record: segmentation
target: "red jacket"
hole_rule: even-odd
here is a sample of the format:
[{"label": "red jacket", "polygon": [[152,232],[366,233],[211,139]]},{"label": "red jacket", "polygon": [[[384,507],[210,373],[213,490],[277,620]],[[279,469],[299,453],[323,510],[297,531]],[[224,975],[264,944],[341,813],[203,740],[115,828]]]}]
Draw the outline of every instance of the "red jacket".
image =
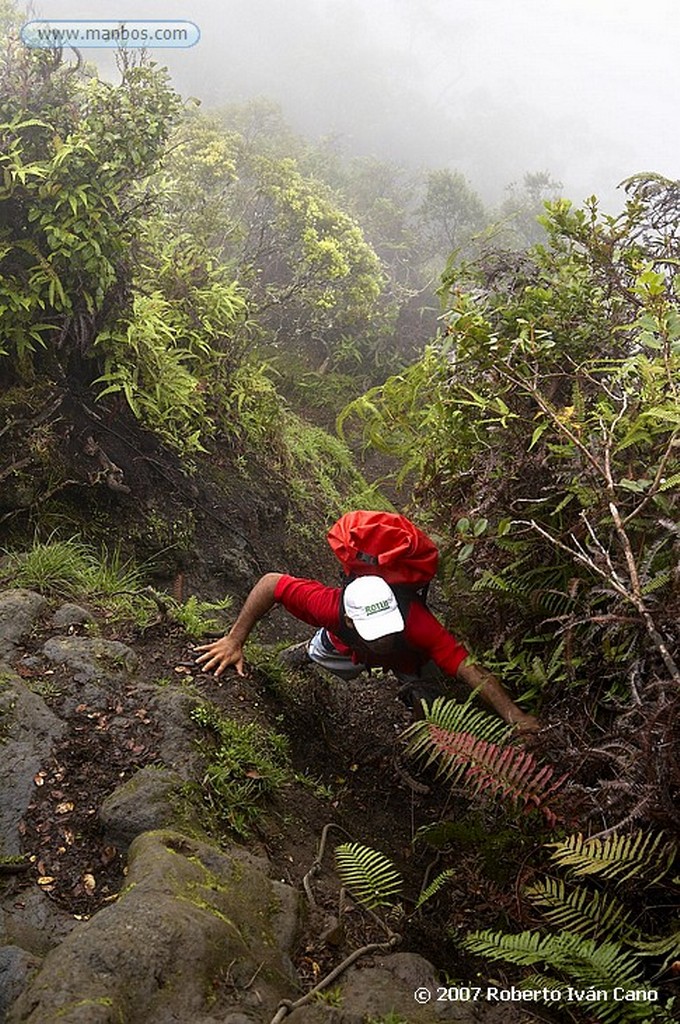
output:
[{"label": "red jacket", "polygon": [[354,662],[387,668],[397,668],[405,672],[416,672],[426,661],[433,660],[447,675],[454,676],[469,653],[420,601],[414,600],[409,607],[405,624],[405,645],[393,655],[376,658],[366,657],[364,653],[359,654],[344,643],[335,634],[340,622],[340,608],[342,589],[338,587],[332,588],[313,580],[283,575],[277,584],[274,595],[277,602],[298,619],[316,627],[326,627],[338,651],[351,657]]}]

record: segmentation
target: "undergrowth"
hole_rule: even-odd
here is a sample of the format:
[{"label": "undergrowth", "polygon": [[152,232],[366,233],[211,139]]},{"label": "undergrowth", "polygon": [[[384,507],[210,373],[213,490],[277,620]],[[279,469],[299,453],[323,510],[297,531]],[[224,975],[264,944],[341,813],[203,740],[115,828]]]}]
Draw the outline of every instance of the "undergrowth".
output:
[{"label": "undergrowth", "polygon": [[201,703],[190,712],[191,719],[209,733],[210,739],[202,743],[206,766],[202,784],[204,799],[209,809],[217,816],[218,820],[243,838],[250,836],[252,826],[262,814],[262,801],[291,779],[291,768],[286,737],[255,723],[240,723],[221,714],[213,704]]},{"label": "undergrowth", "polygon": [[36,540],[27,550],[7,552],[0,574],[0,586],[12,586],[35,590],[50,597],[89,601],[104,610],[111,619],[118,622],[130,622],[139,627],[147,626],[160,615],[179,623],[191,638],[201,638],[207,633],[223,627],[225,612],[232,606],[229,596],[219,602],[206,602],[191,594],[183,604],[168,595],[158,593],[146,584],[152,567],[149,563],[139,565],[123,557],[119,548],[97,552],[94,548],[74,537],[62,540],[53,534],[44,541]]},{"label": "undergrowth", "polygon": [[[680,942],[680,923],[676,920],[670,931],[658,912],[664,905],[677,906],[678,879],[671,877],[678,846],[663,835],[639,831],[629,835],[610,835],[603,840],[577,834],[547,845],[556,872],[532,883],[523,893],[542,918],[536,928],[516,933],[481,930],[470,933],[463,942],[463,947],[488,959],[535,969],[519,981],[520,988],[561,989],[569,983],[581,994],[572,1001],[590,1012],[600,1024],[632,1024],[639,1021],[669,1023],[674,1019],[669,989],[658,991],[659,980],[668,980]],[[573,1020],[572,1010],[557,1003],[556,1007]]]},{"label": "undergrowth", "polygon": [[154,604],[140,594],[149,570],[149,566],[137,565],[123,557],[119,548],[98,551],[74,537],[62,540],[52,535],[43,541],[36,539],[29,549],[5,552],[6,556],[0,575],[0,585],[31,589],[51,597],[77,599],[93,602],[110,613],[116,620],[127,619],[141,625],[147,625],[154,617]]}]

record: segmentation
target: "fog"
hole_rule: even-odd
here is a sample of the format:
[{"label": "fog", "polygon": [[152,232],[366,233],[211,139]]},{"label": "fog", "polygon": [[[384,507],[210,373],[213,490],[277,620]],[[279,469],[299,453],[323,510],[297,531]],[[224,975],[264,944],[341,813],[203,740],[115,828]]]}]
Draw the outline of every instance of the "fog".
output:
[{"label": "fog", "polygon": [[[154,58],[167,65],[180,92],[199,97],[207,107],[264,95],[280,104],[292,127],[313,136],[332,136],[343,152],[374,155],[414,166],[449,167],[462,171],[488,202],[502,198],[504,188],[528,171],[547,170],[564,185],[564,194],[578,202],[595,192],[610,211],[622,206],[617,184],[631,173],[650,169],[674,178],[680,177],[680,137],[677,114],[680,98],[680,8],[676,0],[659,0],[648,6],[635,0],[308,0],[93,0],[44,0],[34,5],[34,17],[188,19],[201,27],[201,41],[191,50],[154,50]],[[86,55],[111,67],[110,55],[92,49]]]}]

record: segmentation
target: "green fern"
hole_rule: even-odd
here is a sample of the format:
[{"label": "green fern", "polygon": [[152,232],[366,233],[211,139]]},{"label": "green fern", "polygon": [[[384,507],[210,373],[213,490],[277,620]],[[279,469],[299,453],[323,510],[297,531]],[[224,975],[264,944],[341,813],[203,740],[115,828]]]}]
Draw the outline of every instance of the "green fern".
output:
[{"label": "green fern", "polygon": [[[541,965],[564,976],[577,988],[586,989],[592,997],[587,1000],[575,1000],[596,1013],[596,1019],[604,1024],[642,1020],[650,1018],[649,1006],[643,1002],[611,1002],[608,995],[616,987],[626,989],[640,989],[645,986],[640,980],[640,966],[634,954],[623,949],[618,942],[602,942],[569,932],[545,935],[535,931],[526,931],[512,936],[487,930],[473,933],[462,942],[465,948],[488,959],[499,960],[523,966]],[[524,989],[534,987],[540,981],[540,987],[563,988],[555,978],[541,974],[524,980],[520,987]],[[603,1000],[592,1000],[593,990],[603,993]]]},{"label": "green fern", "polygon": [[399,893],[402,886],[402,879],[394,864],[382,853],[356,843],[341,844],[336,849],[336,863],[339,876],[342,883],[357,901],[369,909],[390,904]]},{"label": "green fern", "polygon": [[634,954],[623,949],[619,942],[601,942],[567,931],[557,934],[543,935],[539,932],[529,930],[516,934],[495,933],[486,929],[467,936],[463,944],[469,950],[494,960],[501,960],[522,966],[540,964],[563,972],[576,980],[605,988],[638,981],[640,977],[640,966]]},{"label": "green fern", "polygon": [[569,836],[565,841],[546,844],[555,850],[550,856],[557,864],[571,869],[572,873],[579,876],[598,875],[606,879],[615,879],[621,882],[636,878],[645,878],[649,884],[654,884],[668,871],[677,853],[677,845],[672,841],[664,842],[664,833],[655,835],[639,830],[628,836],[612,835],[603,840],[596,837],[588,838],[579,833]]},{"label": "green fern", "polygon": [[666,936],[647,939],[639,939],[631,943],[641,956],[649,956],[657,958],[663,958],[663,971],[671,961],[677,959],[680,948],[680,928],[677,928],[672,934]]},{"label": "green fern", "polygon": [[417,756],[427,756],[427,764],[438,763],[438,772],[454,784],[463,778],[477,795],[487,791],[517,803],[530,804],[541,810],[552,825],[557,819],[547,804],[547,799],[556,789],[562,780],[553,781],[553,769],[548,766],[540,766],[533,755],[517,748],[500,746],[497,741],[507,738],[509,730],[503,723],[482,711],[472,709],[468,703],[461,705],[437,697],[430,710],[426,708],[424,719],[414,723],[404,733],[410,741],[409,751]]},{"label": "green fern", "polygon": [[462,704],[444,697],[436,697],[430,707],[426,708],[424,718],[413,723],[404,731],[404,736],[409,742],[409,751],[416,756],[426,752],[429,756],[428,765],[438,759],[437,751],[432,749],[429,737],[430,726],[434,726],[446,731],[466,734],[491,742],[499,743],[510,736],[511,730],[502,720],[480,709],[469,699]]},{"label": "green fern", "polygon": [[642,586],[641,591],[642,595],[646,596],[665,586],[674,576],[674,570],[670,569],[666,569],[658,573]]},{"label": "green fern", "polygon": [[631,915],[616,898],[583,886],[574,886],[569,890],[563,880],[548,878],[533,885],[526,890],[526,894],[534,905],[541,908],[546,919],[554,928],[568,930],[584,936],[607,941],[626,937],[633,932],[629,922]]},{"label": "green fern", "polygon": [[439,873],[428,887],[421,892],[416,903],[415,910],[419,909],[430,899],[440,891],[455,874],[455,869],[447,869]]}]

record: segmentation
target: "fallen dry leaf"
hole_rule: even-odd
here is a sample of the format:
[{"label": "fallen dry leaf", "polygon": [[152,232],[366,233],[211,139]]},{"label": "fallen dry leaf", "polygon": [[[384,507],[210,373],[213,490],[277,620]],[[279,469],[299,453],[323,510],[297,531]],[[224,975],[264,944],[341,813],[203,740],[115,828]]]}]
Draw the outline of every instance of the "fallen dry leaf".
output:
[{"label": "fallen dry leaf", "polygon": [[68,813],[74,809],[74,803],[70,801],[65,801],[58,804],[55,808],[55,812],[58,814],[64,814]]},{"label": "fallen dry leaf", "polygon": [[41,875],[37,880],[38,885],[42,887],[50,885],[56,881],[54,877],[46,875]]},{"label": "fallen dry leaf", "polygon": [[37,786],[43,786],[45,782],[45,773],[37,773],[33,778],[34,784]]},{"label": "fallen dry leaf", "polygon": [[96,882],[94,876],[90,873],[85,873],[82,877],[82,881],[86,892],[91,895],[95,892],[96,886]]}]

